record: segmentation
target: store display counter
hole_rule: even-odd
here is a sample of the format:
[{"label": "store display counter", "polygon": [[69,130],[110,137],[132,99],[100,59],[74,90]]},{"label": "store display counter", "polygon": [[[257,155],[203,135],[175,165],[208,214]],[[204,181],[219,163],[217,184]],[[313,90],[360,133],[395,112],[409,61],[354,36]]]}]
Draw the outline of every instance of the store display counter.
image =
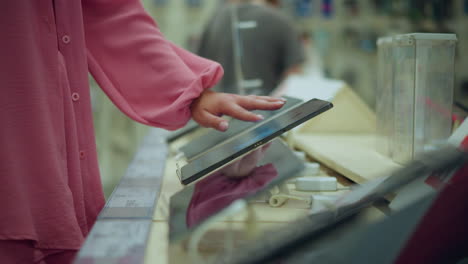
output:
[{"label": "store display counter", "polygon": [[[169,201],[172,196],[183,188],[175,172],[177,167],[173,156],[169,156],[167,160],[161,191],[154,213],[152,227],[146,251],[145,263],[194,263],[208,261],[212,257],[226,249],[225,241],[226,237],[226,231],[239,230],[237,237],[237,241],[241,244],[247,239],[238,234],[245,232],[246,214],[239,213],[215,224],[211,227],[210,232],[205,233],[202,240],[198,243],[198,259],[191,254],[187,241],[179,243],[175,246],[168,241],[170,220],[169,217]],[[286,204],[277,208],[261,202],[251,204],[249,208],[255,212],[254,231],[250,228],[250,232],[257,233],[261,233],[266,230],[272,230],[286,226],[291,222],[306,215],[310,209],[304,201],[294,200],[289,200]],[[352,228],[367,221],[371,222],[385,216],[382,210],[375,207],[371,207],[365,211],[357,221],[350,224],[347,228]],[[322,175],[327,174],[331,177],[338,177],[339,186],[342,188],[353,183],[337,173],[324,168],[321,172]],[[334,192],[303,192],[295,191],[290,183],[289,185],[292,195],[305,196],[314,194],[331,195],[338,195],[347,191],[341,190]],[[185,144],[187,139],[184,138],[174,142],[168,149],[175,149],[179,146]]]},{"label": "store display counter", "polygon": [[[124,260],[130,260],[130,263],[197,263],[186,241],[175,246],[169,244],[169,202],[173,195],[184,188],[180,182],[176,173],[175,150],[190,141],[193,136],[202,133],[203,129],[167,144],[166,139],[168,133],[158,129],[153,129],[143,143],[125,175],[111,196],[79,255],[76,263],[120,263]],[[374,139],[370,136],[307,133],[290,133],[287,140],[295,146],[323,165],[320,174],[338,178],[340,190],[336,192],[313,193],[314,194],[338,195],[346,191],[346,187],[355,182],[360,183],[373,179],[381,172],[395,169],[399,166],[388,162],[371,150]],[[236,241],[252,240],[244,236],[247,227],[253,235],[286,226],[291,222],[308,214],[311,209],[305,201],[291,199],[280,207],[273,207],[262,201],[248,205],[254,213],[255,219],[246,227],[246,218],[251,217],[243,213],[231,216],[213,225],[198,243],[198,262],[200,263],[225,250],[226,230],[240,230],[242,234]],[[381,210],[371,206],[356,221],[346,226],[347,230],[366,222],[371,222],[386,215]],[[310,196],[312,193],[296,191],[289,183],[290,194],[298,196]]]}]

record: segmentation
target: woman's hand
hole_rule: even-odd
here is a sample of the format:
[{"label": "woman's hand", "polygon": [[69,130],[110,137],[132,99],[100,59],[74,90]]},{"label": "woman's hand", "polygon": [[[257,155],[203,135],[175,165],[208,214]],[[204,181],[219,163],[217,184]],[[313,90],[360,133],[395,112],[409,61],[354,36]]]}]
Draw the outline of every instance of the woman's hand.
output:
[{"label": "woman's hand", "polygon": [[286,100],[279,98],[274,98],[266,96],[253,96],[255,95],[244,96],[233,94],[213,92],[214,91],[206,90],[191,104],[192,117],[196,122],[205,127],[210,127],[222,131],[226,131],[228,128],[228,123],[225,119],[221,118],[222,115],[226,115],[245,121],[258,121],[264,118],[249,111],[254,110],[275,110],[281,108],[284,104]]}]

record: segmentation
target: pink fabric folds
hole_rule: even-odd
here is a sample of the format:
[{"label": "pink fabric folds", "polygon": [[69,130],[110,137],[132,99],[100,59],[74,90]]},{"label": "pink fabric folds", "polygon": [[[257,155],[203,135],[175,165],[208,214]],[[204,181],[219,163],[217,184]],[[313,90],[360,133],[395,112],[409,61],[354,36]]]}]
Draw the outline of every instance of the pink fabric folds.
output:
[{"label": "pink fabric folds", "polygon": [[37,248],[50,249],[79,249],[104,204],[97,160],[88,81],[88,68],[104,90],[118,107],[130,117],[142,123],[169,129],[174,129],[183,125],[190,117],[189,105],[203,90],[214,85],[222,77],[222,69],[218,64],[201,58],[181,49],[164,39],[156,25],[142,7],[138,0],[47,0],[41,1],[16,0],[2,1],[0,11],[0,31],[2,38],[0,45],[0,212],[0,240],[32,240]]}]

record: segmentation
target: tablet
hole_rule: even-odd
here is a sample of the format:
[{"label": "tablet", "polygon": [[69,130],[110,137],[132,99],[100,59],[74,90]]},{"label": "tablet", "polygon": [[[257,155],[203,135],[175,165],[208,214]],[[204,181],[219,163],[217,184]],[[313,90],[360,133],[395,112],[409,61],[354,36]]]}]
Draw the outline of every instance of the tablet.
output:
[{"label": "tablet", "polygon": [[334,106],[329,102],[317,99],[313,99],[296,106],[273,117],[259,123],[255,126],[239,135],[230,141],[215,148],[194,159],[182,167],[178,172],[181,181],[184,185],[189,184],[226,165],[230,162],[266,143],[285,132],[322,113]]},{"label": "tablet", "polygon": [[[185,158],[189,161],[206,151],[222,143],[231,138],[236,136],[242,132],[256,125],[258,123],[244,121],[236,119],[232,119],[229,123],[229,127],[227,131],[221,132],[216,130],[212,130],[200,136],[195,138],[190,142],[179,149],[183,154]],[[303,102],[303,100],[291,97],[285,97],[286,102],[281,109],[272,111],[259,110],[253,111],[255,114],[259,114],[263,116],[265,120],[270,118],[299,104]]]}]

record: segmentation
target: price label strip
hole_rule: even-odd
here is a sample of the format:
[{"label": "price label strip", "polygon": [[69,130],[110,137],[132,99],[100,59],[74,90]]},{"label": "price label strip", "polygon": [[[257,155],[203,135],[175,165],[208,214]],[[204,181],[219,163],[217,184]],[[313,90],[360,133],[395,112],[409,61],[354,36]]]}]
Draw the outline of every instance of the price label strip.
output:
[{"label": "price label strip", "polygon": [[79,264],[112,263],[144,263],[145,250],[151,226],[153,213],[160,191],[168,150],[165,137],[168,132],[154,128],[149,132],[121,180],[111,195],[87,238],[74,263]]}]

